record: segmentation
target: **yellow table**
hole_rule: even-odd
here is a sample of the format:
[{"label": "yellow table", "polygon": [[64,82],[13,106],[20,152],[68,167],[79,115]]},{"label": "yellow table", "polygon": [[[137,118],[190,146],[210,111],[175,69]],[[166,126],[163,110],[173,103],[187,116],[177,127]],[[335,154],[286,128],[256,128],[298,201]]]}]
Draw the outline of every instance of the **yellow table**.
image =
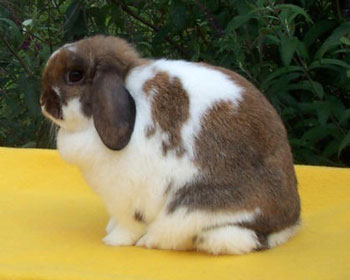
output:
[{"label": "yellow table", "polygon": [[266,279],[271,280],[350,279],[350,169],[344,169],[300,166],[296,166],[302,203],[302,212],[303,226],[299,234],[287,243],[275,249],[241,256],[212,256],[195,252],[183,252],[152,250],[133,247],[107,247],[101,241],[108,218],[104,207],[99,199],[85,184],[76,168],[68,165],[61,160],[56,151],[44,150],[32,150],[0,148],[0,280],[23,279],[29,280],[52,279],[97,280],[114,279],[131,280],[142,279],[147,280],[156,279],[163,280],[172,279],[207,280],[224,279],[237,280],[244,279],[253,280]]}]

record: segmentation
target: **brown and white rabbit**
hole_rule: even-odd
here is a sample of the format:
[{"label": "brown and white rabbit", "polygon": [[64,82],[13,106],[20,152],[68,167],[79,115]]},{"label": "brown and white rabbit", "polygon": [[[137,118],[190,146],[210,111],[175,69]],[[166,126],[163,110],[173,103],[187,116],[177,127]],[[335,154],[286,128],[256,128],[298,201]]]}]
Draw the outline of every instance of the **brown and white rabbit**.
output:
[{"label": "brown and white rabbit", "polygon": [[57,141],[58,150],[63,159],[78,166],[87,182],[102,198],[111,217],[104,242],[109,245],[125,246],[132,245],[164,249],[187,250],[194,249],[216,254],[240,254],[276,246],[286,241],[296,232],[299,223],[300,205],[292,157],[285,129],[277,113],[261,93],[244,78],[235,73],[220,67],[182,61],[142,59],[125,40],[115,37],[96,36],[63,46],[50,56],[43,74],[41,103],[43,114],[59,126]]}]

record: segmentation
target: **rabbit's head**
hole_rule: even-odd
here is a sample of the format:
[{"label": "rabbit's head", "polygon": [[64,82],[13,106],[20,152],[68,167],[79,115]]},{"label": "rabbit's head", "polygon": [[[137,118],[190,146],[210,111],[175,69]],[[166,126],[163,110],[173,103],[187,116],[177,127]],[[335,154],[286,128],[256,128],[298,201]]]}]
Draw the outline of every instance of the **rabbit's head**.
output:
[{"label": "rabbit's head", "polygon": [[126,146],[132,134],[136,114],[134,100],[124,86],[124,80],[127,74],[132,68],[144,63],[133,48],[125,40],[115,37],[95,36],[62,47],[52,54],[47,63],[42,76],[42,92],[40,100],[43,114],[63,129],[72,130],[83,129],[91,119],[103,143],[110,149],[119,150]]}]

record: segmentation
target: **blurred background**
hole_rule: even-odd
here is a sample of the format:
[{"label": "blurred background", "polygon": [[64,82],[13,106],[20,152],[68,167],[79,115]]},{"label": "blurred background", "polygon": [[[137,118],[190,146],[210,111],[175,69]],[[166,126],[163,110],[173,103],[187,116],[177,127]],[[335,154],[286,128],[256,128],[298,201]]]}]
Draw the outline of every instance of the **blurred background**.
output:
[{"label": "blurred background", "polygon": [[127,39],[145,56],[202,61],[229,68],[244,76],[263,92],[280,114],[286,126],[296,163],[317,165],[350,166],[350,1],[300,0],[291,1],[265,0],[144,0],[25,0],[0,0],[0,146],[55,148],[54,138],[50,123],[41,116],[39,103],[40,89],[40,76],[46,61],[52,52],[63,44],[96,34],[118,35]]}]

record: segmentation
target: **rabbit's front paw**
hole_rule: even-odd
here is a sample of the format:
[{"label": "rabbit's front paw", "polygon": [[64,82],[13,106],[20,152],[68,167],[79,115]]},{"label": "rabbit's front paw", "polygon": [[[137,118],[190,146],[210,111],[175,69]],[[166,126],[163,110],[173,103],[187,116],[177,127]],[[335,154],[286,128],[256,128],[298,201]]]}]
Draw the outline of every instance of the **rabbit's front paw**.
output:
[{"label": "rabbit's front paw", "polygon": [[111,246],[129,246],[134,245],[135,242],[137,238],[130,232],[127,230],[122,228],[118,225],[112,228],[108,228],[108,225],[106,230],[110,230],[108,234],[102,239],[105,244]]},{"label": "rabbit's front paw", "polygon": [[113,230],[117,225],[117,224],[114,218],[111,217],[105,229],[105,230],[107,234],[107,235],[113,231]]},{"label": "rabbit's front paw", "polygon": [[146,233],[136,242],[136,246],[148,248],[158,248],[156,240],[148,233]]}]

